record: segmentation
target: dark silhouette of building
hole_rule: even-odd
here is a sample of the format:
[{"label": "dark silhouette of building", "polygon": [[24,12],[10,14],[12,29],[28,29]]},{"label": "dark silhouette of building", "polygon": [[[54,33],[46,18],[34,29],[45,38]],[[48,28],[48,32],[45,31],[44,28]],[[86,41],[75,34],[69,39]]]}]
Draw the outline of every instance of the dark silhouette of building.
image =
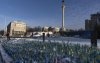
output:
[{"label": "dark silhouette of building", "polygon": [[91,14],[91,19],[89,20],[85,20],[85,30],[91,31],[91,46],[93,46],[97,47],[97,40],[100,36],[100,13],[99,12],[96,14]]},{"label": "dark silhouette of building", "polygon": [[100,13],[99,12],[95,14],[91,14],[91,16],[90,20],[86,19],[88,20],[85,20],[85,30],[89,31],[93,31],[96,25],[99,26],[100,24]]}]

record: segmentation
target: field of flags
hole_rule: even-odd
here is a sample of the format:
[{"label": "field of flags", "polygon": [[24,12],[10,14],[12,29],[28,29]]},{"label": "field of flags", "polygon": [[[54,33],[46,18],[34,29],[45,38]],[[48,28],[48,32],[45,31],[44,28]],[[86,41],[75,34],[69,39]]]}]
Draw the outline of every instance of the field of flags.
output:
[{"label": "field of flags", "polygon": [[46,42],[36,41],[24,42],[24,41],[20,43],[6,42],[2,43],[2,45],[7,54],[12,57],[13,60],[12,63],[100,63],[100,49],[94,47],[90,47],[86,45],[82,45],[76,44],[66,43],[66,44],[62,42],[63,43],[52,42],[54,43],[50,42]]}]

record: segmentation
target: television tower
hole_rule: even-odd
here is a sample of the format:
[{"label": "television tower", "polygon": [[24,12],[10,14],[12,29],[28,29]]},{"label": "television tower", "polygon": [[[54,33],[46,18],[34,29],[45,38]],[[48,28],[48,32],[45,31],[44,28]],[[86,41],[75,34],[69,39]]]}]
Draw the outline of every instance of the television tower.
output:
[{"label": "television tower", "polygon": [[65,10],[64,0],[62,0],[62,29],[61,27],[62,31],[65,31],[64,24],[64,8]]}]

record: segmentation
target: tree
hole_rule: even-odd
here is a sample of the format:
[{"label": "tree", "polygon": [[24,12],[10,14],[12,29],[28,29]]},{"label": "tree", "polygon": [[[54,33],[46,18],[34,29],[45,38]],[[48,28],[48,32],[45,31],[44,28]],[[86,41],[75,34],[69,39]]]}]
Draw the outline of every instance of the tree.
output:
[{"label": "tree", "polygon": [[42,31],[42,27],[39,26],[32,29],[36,32],[41,32]]},{"label": "tree", "polygon": [[50,27],[49,26],[48,31],[53,31],[53,29],[54,28]]},{"label": "tree", "polygon": [[4,30],[0,30],[0,35],[4,36],[2,35],[4,35]]},{"label": "tree", "polygon": [[29,27],[27,27],[27,32],[33,32],[34,31],[33,28]]}]

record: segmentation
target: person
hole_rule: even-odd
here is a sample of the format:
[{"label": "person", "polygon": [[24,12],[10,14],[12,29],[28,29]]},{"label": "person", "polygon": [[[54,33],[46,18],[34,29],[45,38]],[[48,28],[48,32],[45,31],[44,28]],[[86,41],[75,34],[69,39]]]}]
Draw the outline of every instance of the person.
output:
[{"label": "person", "polygon": [[45,42],[45,33],[43,33],[43,42]]},{"label": "person", "polygon": [[50,37],[50,34],[48,32],[47,36]]},{"label": "person", "polygon": [[31,37],[33,37],[33,33],[32,31]]},{"label": "person", "polygon": [[7,40],[10,40],[10,37],[8,32],[6,35],[7,36]]}]

